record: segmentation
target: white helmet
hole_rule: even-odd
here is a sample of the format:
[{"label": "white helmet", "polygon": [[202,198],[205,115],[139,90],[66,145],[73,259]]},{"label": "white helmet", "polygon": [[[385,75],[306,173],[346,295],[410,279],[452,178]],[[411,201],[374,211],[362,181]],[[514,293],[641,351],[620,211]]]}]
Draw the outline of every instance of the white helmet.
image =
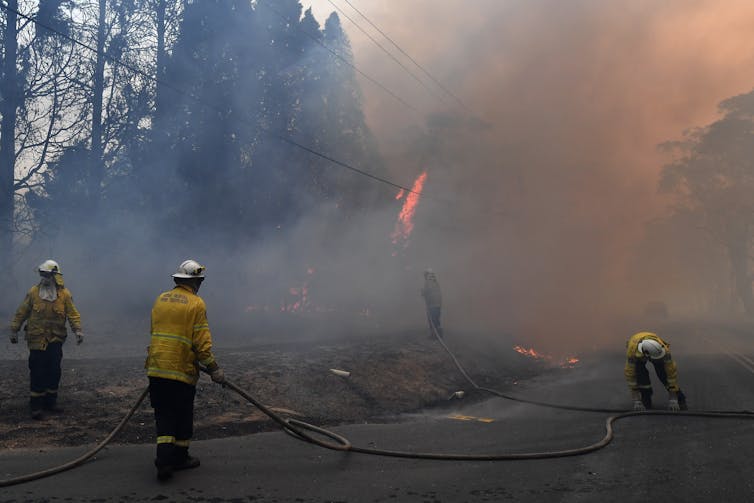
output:
[{"label": "white helmet", "polygon": [[664,357],[666,353],[666,351],[662,344],[655,340],[651,339],[644,339],[638,344],[637,351],[642,354],[654,360],[660,359]]},{"label": "white helmet", "polygon": [[434,276],[434,271],[430,268],[426,268],[424,272],[424,276],[426,277],[430,276]]},{"label": "white helmet", "polygon": [[59,264],[56,261],[48,259],[38,266],[38,272],[53,273],[62,274]]},{"label": "white helmet", "polygon": [[204,272],[206,268],[194,260],[189,259],[181,263],[176,272],[171,276],[174,278],[204,278]]}]

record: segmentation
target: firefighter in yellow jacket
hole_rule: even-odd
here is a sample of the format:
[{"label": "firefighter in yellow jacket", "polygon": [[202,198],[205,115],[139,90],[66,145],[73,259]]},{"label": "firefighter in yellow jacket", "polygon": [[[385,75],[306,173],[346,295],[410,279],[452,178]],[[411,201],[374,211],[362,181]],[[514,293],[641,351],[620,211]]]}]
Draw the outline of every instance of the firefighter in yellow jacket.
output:
[{"label": "firefighter in yellow jacket", "polygon": [[652,332],[639,332],[630,337],[627,343],[626,363],[624,373],[631,395],[634,410],[641,411],[652,408],[652,388],[646,364],[651,362],[659,379],[666,388],[669,394],[668,409],[672,411],[686,410],[686,398],[679,386],[676,365],[671,356],[669,344]]},{"label": "firefighter in yellow jacket", "polygon": [[212,340],[207,319],[205,303],[197,294],[204,277],[205,268],[194,260],[185,260],[172,276],[176,285],[172,290],[160,294],[153,306],[151,316],[151,341],[146,362],[151,404],[154,409],[157,443],[155,464],[158,478],[164,480],[172,476],[173,471],[198,467],[201,462],[188,454],[189,442],[193,433],[193,406],[200,365],[206,368],[214,382],[222,384],[225,378],[212,353]]},{"label": "firefighter in yellow jacket", "polygon": [[38,285],[32,287],[17,310],[11,324],[10,342],[14,344],[18,342],[18,333],[25,321],[25,337],[29,349],[30,389],[30,406],[32,419],[41,419],[44,411],[57,414],[63,411],[57,405],[58,391],[61,375],[62,346],[67,337],[66,320],[76,335],[78,345],[83,341],[80,316],[74,304],[70,291],[65,288],[59,264],[53,260],[46,260],[38,268],[41,279]]}]

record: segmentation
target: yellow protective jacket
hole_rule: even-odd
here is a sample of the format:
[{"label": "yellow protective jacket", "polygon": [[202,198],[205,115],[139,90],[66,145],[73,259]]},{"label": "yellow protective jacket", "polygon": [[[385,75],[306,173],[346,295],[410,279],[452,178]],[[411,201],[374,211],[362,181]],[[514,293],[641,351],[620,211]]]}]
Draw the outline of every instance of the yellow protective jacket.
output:
[{"label": "yellow protective jacket", "polygon": [[11,324],[11,328],[14,332],[18,332],[25,321],[26,341],[30,350],[45,350],[48,344],[54,342],[63,342],[67,336],[66,322],[67,320],[74,332],[78,332],[82,329],[80,315],[74,304],[70,291],[63,286],[62,279],[56,277],[57,289],[57,298],[54,302],[40,299],[38,284],[32,287],[17,310]]},{"label": "yellow protective jacket", "polygon": [[641,341],[645,339],[651,339],[656,341],[662,345],[665,349],[666,353],[663,359],[663,363],[667,377],[667,390],[673,392],[678,392],[679,388],[676,363],[672,360],[670,349],[670,345],[655,334],[650,332],[639,332],[631,337],[627,343],[626,362],[624,372],[628,386],[632,391],[637,390],[642,387],[649,387],[648,385],[638,386],[636,374],[636,363],[644,364],[649,360],[643,354],[638,351],[638,346]]},{"label": "yellow protective jacket", "polygon": [[189,286],[179,285],[172,290],[161,294],[155,301],[151,315],[151,338],[146,365],[148,376],[175,380],[195,385],[198,380],[198,363],[212,371],[218,367],[211,350],[212,341],[206,314],[206,307],[204,302]]}]

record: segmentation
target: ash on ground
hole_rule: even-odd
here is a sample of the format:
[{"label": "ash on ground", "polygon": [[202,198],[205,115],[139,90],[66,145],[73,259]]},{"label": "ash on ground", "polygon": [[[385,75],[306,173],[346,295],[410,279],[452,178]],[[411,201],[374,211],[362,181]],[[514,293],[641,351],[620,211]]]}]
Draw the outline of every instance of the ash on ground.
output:
[{"label": "ash on ground", "polygon": [[[473,390],[440,344],[423,330],[405,333],[352,339],[333,339],[325,342],[303,341],[264,343],[231,349],[216,346],[216,356],[227,377],[260,401],[286,416],[325,426],[353,423],[393,421],[396,416],[429,408],[447,406],[454,392],[464,390],[464,402],[488,399],[488,393]],[[1,361],[0,388],[0,449],[37,448],[95,443],[107,435],[130,409],[148,382],[145,376],[144,357],[126,356],[119,358],[76,358],[64,356],[59,403],[65,412],[38,420],[30,419],[28,404],[28,371],[25,359],[20,353],[16,359]],[[478,384],[505,391],[512,388],[514,382],[533,377],[548,369],[543,363],[511,351],[513,345],[509,337],[477,337],[447,336],[446,343]],[[202,376],[197,387],[194,440],[246,434],[275,429],[277,425],[235,393],[211,382],[207,376]],[[114,441],[118,443],[154,442],[153,414],[147,398]],[[331,372],[333,368],[351,372],[348,378]]]}]

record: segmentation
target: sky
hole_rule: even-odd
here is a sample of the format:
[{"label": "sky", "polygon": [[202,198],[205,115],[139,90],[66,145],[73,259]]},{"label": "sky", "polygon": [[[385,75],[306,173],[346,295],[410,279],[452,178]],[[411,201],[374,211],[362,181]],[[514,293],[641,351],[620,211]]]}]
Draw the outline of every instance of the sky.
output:
[{"label": "sky", "polygon": [[[458,203],[426,206],[418,211],[413,247],[435,266],[447,297],[467,300],[456,304],[465,317],[487,321],[504,307],[507,325],[535,336],[561,330],[577,338],[588,322],[621,310],[639,310],[641,302],[664,297],[673,306],[673,285],[643,298],[628,290],[632,252],[641,242],[646,222],[666,214],[669,200],[657,193],[658,175],[669,158],[657,145],[681,138],[685,131],[715,121],[720,101],[754,89],[754,3],[741,0],[671,0],[663,2],[648,0],[432,0],[398,1],[348,0],[465,104],[461,107],[431,84],[434,95],[403,70],[341,13],[342,24],[351,38],[356,66],[416,108],[411,110],[362,77],[365,114],[398,183],[410,184],[419,169],[404,160],[433,131],[431,118],[441,113],[455,118],[457,125],[442,132],[442,153],[420,157],[429,173],[426,191]],[[321,23],[336,5],[399,57],[395,49],[343,0],[315,0],[307,3]],[[437,221],[469,229],[437,231]],[[544,314],[558,323],[535,322]]]}]

